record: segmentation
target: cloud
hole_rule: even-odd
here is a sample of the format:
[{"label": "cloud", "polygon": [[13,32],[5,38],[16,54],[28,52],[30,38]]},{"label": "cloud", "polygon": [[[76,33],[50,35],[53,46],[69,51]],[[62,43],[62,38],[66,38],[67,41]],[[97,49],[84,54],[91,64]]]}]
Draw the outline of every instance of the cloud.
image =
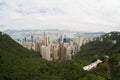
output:
[{"label": "cloud", "polygon": [[0,2],[0,7],[6,6],[6,3],[4,2]]},{"label": "cloud", "polygon": [[4,29],[27,29],[31,28],[36,29],[52,28],[65,29],[71,30],[90,31],[109,31],[116,30],[120,29],[119,27],[120,23],[120,0],[1,0],[0,3],[0,24],[6,25],[4,27]]},{"label": "cloud", "polygon": [[6,26],[1,24],[0,27],[4,27]]},{"label": "cloud", "polygon": [[19,8],[15,10],[16,13],[23,14],[39,14],[44,15],[53,14],[57,14],[55,15],[59,14],[62,14],[64,12],[62,10],[55,8],[40,8],[36,9],[38,8],[34,8],[28,9]]}]

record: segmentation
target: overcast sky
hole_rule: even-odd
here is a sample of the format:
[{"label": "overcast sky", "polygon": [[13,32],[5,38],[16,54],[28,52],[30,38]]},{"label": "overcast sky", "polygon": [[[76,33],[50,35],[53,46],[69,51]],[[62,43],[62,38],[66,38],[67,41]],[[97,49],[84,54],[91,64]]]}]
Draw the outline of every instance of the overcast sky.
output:
[{"label": "overcast sky", "polygon": [[111,31],[120,31],[120,0],[0,0],[0,31],[8,29],[49,29],[63,29],[68,30],[87,31],[93,31],[91,32],[102,31],[108,32]]}]

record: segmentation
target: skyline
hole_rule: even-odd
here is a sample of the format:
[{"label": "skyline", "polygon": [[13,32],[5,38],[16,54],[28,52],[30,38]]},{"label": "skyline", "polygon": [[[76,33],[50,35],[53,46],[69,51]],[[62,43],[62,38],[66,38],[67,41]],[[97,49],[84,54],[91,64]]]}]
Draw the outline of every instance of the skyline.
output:
[{"label": "skyline", "polygon": [[0,0],[0,31],[1,31],[9,29],[14,29],[18,30],[25,29],[32,29],[30,30],[37,29],[60,29],[65,30],[82,31],[95,32],[102,31],[106,32],[115,31],[120,31],[120,9],[119,11],[120,5],[120,1],[118,0],[77,0],[60,0],[62,1],[56,0],[33,0],[14,0],[10,1],[6,0]]}]

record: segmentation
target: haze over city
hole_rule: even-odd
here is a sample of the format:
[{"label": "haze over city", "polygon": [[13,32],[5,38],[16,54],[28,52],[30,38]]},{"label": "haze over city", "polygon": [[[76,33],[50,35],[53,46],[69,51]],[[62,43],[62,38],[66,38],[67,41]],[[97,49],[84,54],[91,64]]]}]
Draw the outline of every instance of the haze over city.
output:
[{"label": "haze over city", "polygon": [[21,30],[22,29],[56,29],[80,31],[84,31],[95,32],[102,31],[106,32],[115,31],[120,31],[120,9],[120,0],[0,0],[0,31],[6,30],[9,29]]}]

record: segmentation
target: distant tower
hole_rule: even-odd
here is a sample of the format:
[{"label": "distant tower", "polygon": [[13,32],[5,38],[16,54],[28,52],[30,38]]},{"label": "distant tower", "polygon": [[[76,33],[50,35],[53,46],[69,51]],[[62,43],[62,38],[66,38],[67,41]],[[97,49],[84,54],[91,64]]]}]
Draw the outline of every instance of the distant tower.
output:
[{"label": "distant tower", "polygon": [[66,48],[64,47],[64,43],[60,43],[59,45],[58,52],[59,60],[65,60],[66,58]]},{"label": "distant tower", "polygon": [[50,37],[48,35],[48,43],[50,43]]},{"label": "distant tower", "polygon": [[33,42],[33,35],[31,35],[31,42]]},{"label": "distant tower", "polygon": [[66,35],[64,35],[64,39],[63,42],[66,43],[67,42],[66,39]]},{"label": "distant tower", "polygon": [[60,35],[60,41],[62,41],[62,35]]},{"label": "distant tower", "polygon": [[26,37],[22,40],[25,42],[27,41]]},{"label": "distant tower", "polygon": [[48,40],[46,36],[45,41],[46,48],[48,44],[47,45],[47,40]]},{"label": "distant tower", "polygon": [[60,43],[63,41],[62,36],[61,34],[58,40],[59,44]]},{"label": "distant tower", "polygon": [[38,36],[35,40],[35,51],[36,51],[40,52],[41,46],[39,39],[39,38]]}]

